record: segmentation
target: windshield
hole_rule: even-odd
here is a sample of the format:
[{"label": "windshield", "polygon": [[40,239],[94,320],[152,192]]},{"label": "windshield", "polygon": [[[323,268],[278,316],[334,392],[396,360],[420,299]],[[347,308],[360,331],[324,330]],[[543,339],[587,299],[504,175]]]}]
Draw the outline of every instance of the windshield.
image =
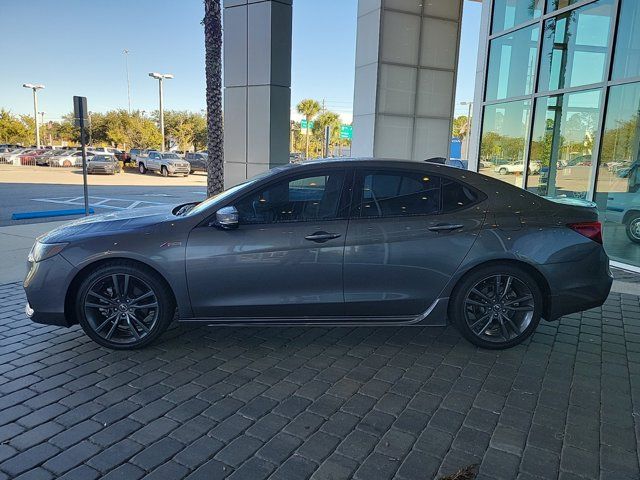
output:
[{"label": "windshield", "polygon": [[176,154],[170,153],[165,153],[164,155],[163,153],[163,158],[166,159],[177,159],[181,158]]}]

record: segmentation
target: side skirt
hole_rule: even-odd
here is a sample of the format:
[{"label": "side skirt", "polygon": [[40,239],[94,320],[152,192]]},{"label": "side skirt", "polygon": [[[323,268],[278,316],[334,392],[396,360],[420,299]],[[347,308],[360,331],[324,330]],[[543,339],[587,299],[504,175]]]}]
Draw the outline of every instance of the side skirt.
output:
[{"label": "side skirt", "polygon": [[288,317],[284,318],[276,317],[264,317],[260,318],[250,317],[181,318],[177,320],[182,323],[191,323],[206,324],[210,326],[329,326],[333,327],[350,326],[447,326],[447,310],[449,297],[437,299],[426,311],[416,316],[357,317]]}]

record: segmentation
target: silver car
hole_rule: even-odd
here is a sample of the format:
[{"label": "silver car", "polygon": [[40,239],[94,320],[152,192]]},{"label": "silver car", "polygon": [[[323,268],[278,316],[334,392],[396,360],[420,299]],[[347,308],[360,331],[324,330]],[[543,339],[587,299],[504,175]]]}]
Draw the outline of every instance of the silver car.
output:
[{"label": "silver car", "polygon": [[24,283],[28,301],[26,312],[36,322],[67,326],[79,323],[88,335],[101,345],[116,349],[140,348],[156,340],[176,316],[180,322],[214,325],[442,326],[451,321],[472,343],[485,348],[506,348],[520,343],[532,334],[541,319],[552,322],[561,316],[603,304],[613,283],[594,207],[552,202],[490,177],[442,165],[419,162],[341,159],[282,166],[199,203],[129,210],[90,217],[64,225],[38,239],[29,256],[29,270]]}]

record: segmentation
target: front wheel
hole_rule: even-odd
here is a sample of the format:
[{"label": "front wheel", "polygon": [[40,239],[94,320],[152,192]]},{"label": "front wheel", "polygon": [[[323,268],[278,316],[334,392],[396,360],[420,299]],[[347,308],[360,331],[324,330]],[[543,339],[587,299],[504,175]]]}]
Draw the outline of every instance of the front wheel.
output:
[{"label": "front wheel", "polygon": [[168,171],[166,166],[162,166],[161,169],[161,174],[163,177],[167,177],[168,175]]},{"label": "front wheel", "polygon": [[164,282],[153,272],[128,261],[115,261],[97,268],[84,278],[79,287],[75,306],[77,318],[85,333],[100,345],[113,349],[124,350],[140,348],[149,344],[158,338],[170,324],[175,314],[175,304],[172,294]]},{"label": "front wheel", "polygon": [[517,345],[529,337],[535,330],[540,321],[543,303],[541,291],[534,278],[525,271],[515,266],[506,264],[496,264],[473,271],[462,279],[456,287],[452,296],[449,309],[450,318],[464,337],[472,343],[483,348],[502,349]]},{"label": "front wheel", "polygon": [[629,219],[626,223],[626,233],[628,237],[632,242],[636,243],[640,243],[640,213],[637,213]]},{"label": "front wheel", "polygon": [[147,170],[147,169],[143,163],[139,163],[138,167],[140,175],[141,174],[146,174]]},{"label": "front wheel", "polygon": [[504,175],[506,175],[508,172],[509,171],[505,168],[500,168],[499,170],[499,174]]}]

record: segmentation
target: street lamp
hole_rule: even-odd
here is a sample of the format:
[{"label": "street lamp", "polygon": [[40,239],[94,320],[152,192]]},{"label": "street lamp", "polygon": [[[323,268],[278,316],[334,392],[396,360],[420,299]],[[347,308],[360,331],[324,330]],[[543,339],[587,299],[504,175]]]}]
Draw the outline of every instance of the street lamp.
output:
[{"label": "street lamp", "polygon": [[22,87],[32,89],[33,93],[34,109],[35,133],[36,139],[36,145],[39,149],[41,145],[40,142],[39,126],[38,117],[38,107],[37,94],[37,90],[44,89],[44,85],[38,84],[25,83]]},{"label": "street lamp", "polygon": [[160,127],[162,140],[162,144],[161,151],[164,152],[165,146],[164,121],[163,100],[163,81],[166,79],[171,79],[175,77],[171,74],[163,74],[155,72],[150,72],[149,76],[159,81],[159,105]]},{"label": "street lamp", "polygon": [[471,117],[473,102],[472,101],[460,102],[460,105],[468,106],[468,112],[466,126],[465,150],[465,154],[468,161],[469,153],[470,137]]}]

